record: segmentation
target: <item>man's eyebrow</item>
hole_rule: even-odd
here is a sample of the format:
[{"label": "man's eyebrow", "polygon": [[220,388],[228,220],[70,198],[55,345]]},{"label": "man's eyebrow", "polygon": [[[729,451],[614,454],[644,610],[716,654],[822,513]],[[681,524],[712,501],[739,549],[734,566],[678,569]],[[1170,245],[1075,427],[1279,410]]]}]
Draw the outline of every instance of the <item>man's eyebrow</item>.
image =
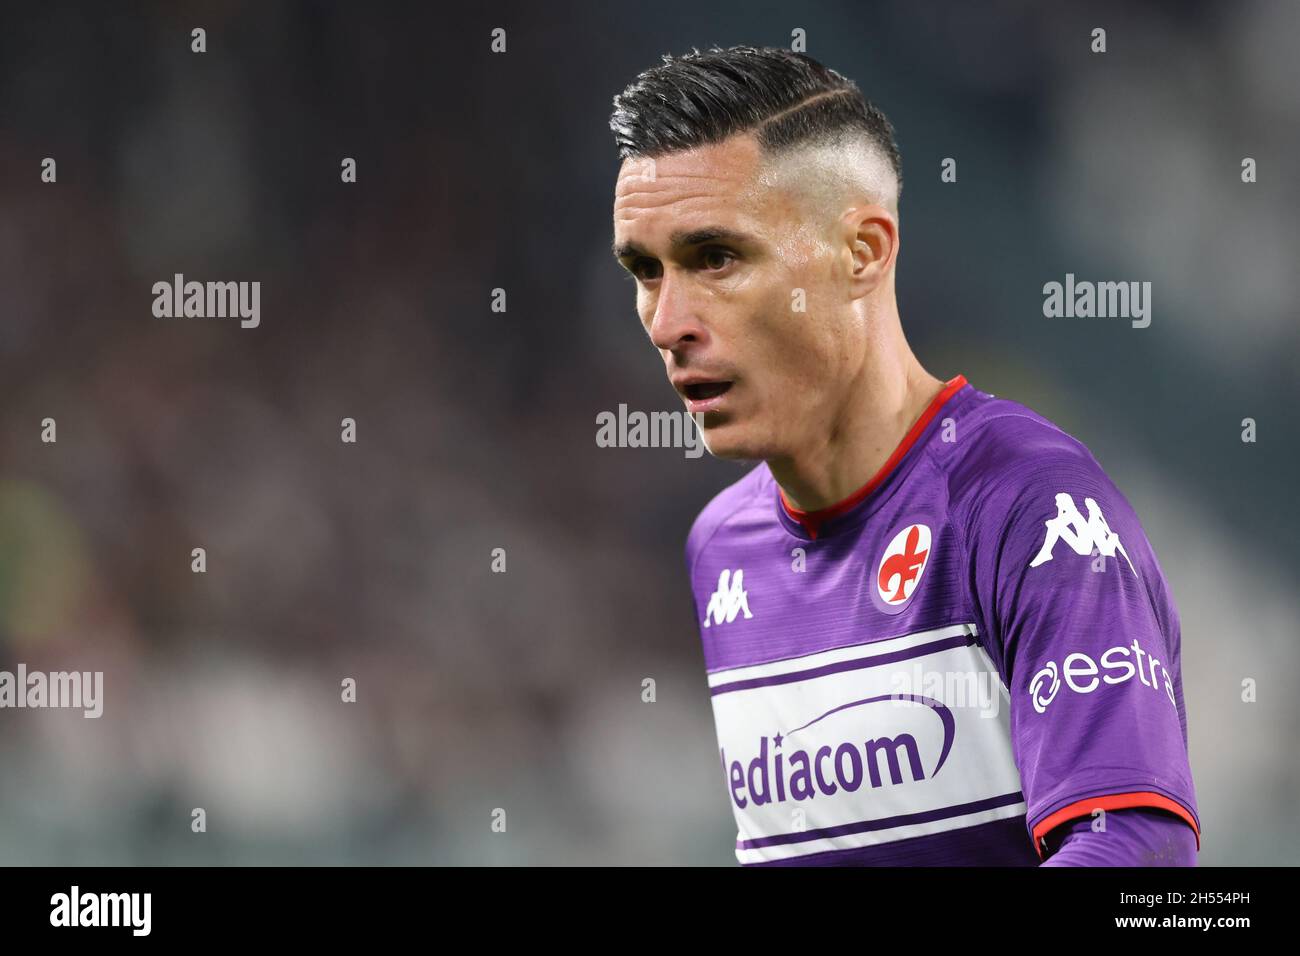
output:
[{"label": "man's eyebrow", "polygon": [[[707,243],[720,241],[743,245],[753,242],[752,237],[742,232],[719,226],[707,226],[696,230],[674,232],[670,237],[670,244],[673,249],[677,250]],[[620,259],[636,255],[649,255],[637,244],[632,242],[620,243],[616,242],[612,249],[614,257]]]}]

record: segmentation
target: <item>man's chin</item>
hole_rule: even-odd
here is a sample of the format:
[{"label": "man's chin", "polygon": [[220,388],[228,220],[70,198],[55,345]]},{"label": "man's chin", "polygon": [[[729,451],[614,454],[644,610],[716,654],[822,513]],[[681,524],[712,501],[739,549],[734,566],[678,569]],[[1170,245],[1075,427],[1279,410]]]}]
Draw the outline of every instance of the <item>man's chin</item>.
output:
[{"label": "man's chin", "polygon": [[706,418],[701,432],[705,448],[713,457],[724,460],[761,460],[772,456],[772,450],[750,423],[743,424],[734,421],[713,423]]}]

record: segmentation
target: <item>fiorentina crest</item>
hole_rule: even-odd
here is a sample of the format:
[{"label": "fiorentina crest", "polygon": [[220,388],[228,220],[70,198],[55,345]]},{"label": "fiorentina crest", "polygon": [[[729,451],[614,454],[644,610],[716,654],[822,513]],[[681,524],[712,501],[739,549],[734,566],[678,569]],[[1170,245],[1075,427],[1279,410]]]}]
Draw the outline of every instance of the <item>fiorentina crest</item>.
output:
[{"label": "fiorentina crest", "polygon": [[906,526],[896,534],[886,548],[878,566],[875,583],[879,600],[888,613],[896,613],[909,603],[921,581],[930,553],[932,536],[930,528],[926,524],[913,523]]}]

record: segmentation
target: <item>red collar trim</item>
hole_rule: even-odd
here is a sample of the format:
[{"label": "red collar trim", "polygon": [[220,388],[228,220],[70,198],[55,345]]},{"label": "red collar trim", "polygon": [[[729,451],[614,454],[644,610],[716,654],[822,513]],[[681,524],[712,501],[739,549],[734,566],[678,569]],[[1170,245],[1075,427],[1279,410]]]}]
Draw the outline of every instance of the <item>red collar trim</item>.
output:
[{"label": "red collar trim", "polygon": [[887,460],[869,481],[847,498],[831,506],[813,511],[803,511],[792,506],[782,490],[778,488],[781,502],[788,516],[800,524],[814,540],[824,523],[849,511],[859,504],[885,480],[907,453],[941,408],[954,394],[968,383],[963,374],[959,374],[946,382],[943,388],[909,430]]}]

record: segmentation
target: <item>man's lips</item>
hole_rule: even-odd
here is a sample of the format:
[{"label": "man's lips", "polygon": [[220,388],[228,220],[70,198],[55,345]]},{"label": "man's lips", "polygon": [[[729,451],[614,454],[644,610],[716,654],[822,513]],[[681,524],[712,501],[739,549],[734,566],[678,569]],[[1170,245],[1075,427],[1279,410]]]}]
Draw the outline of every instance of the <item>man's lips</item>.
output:
[{"label": "man's lips", "polygon": [[685,398],[688,412],[694,414],[715,410],[723,402],[733,383],[728,380],[715,380],[694,379],[677,383],[678,391]]}]

